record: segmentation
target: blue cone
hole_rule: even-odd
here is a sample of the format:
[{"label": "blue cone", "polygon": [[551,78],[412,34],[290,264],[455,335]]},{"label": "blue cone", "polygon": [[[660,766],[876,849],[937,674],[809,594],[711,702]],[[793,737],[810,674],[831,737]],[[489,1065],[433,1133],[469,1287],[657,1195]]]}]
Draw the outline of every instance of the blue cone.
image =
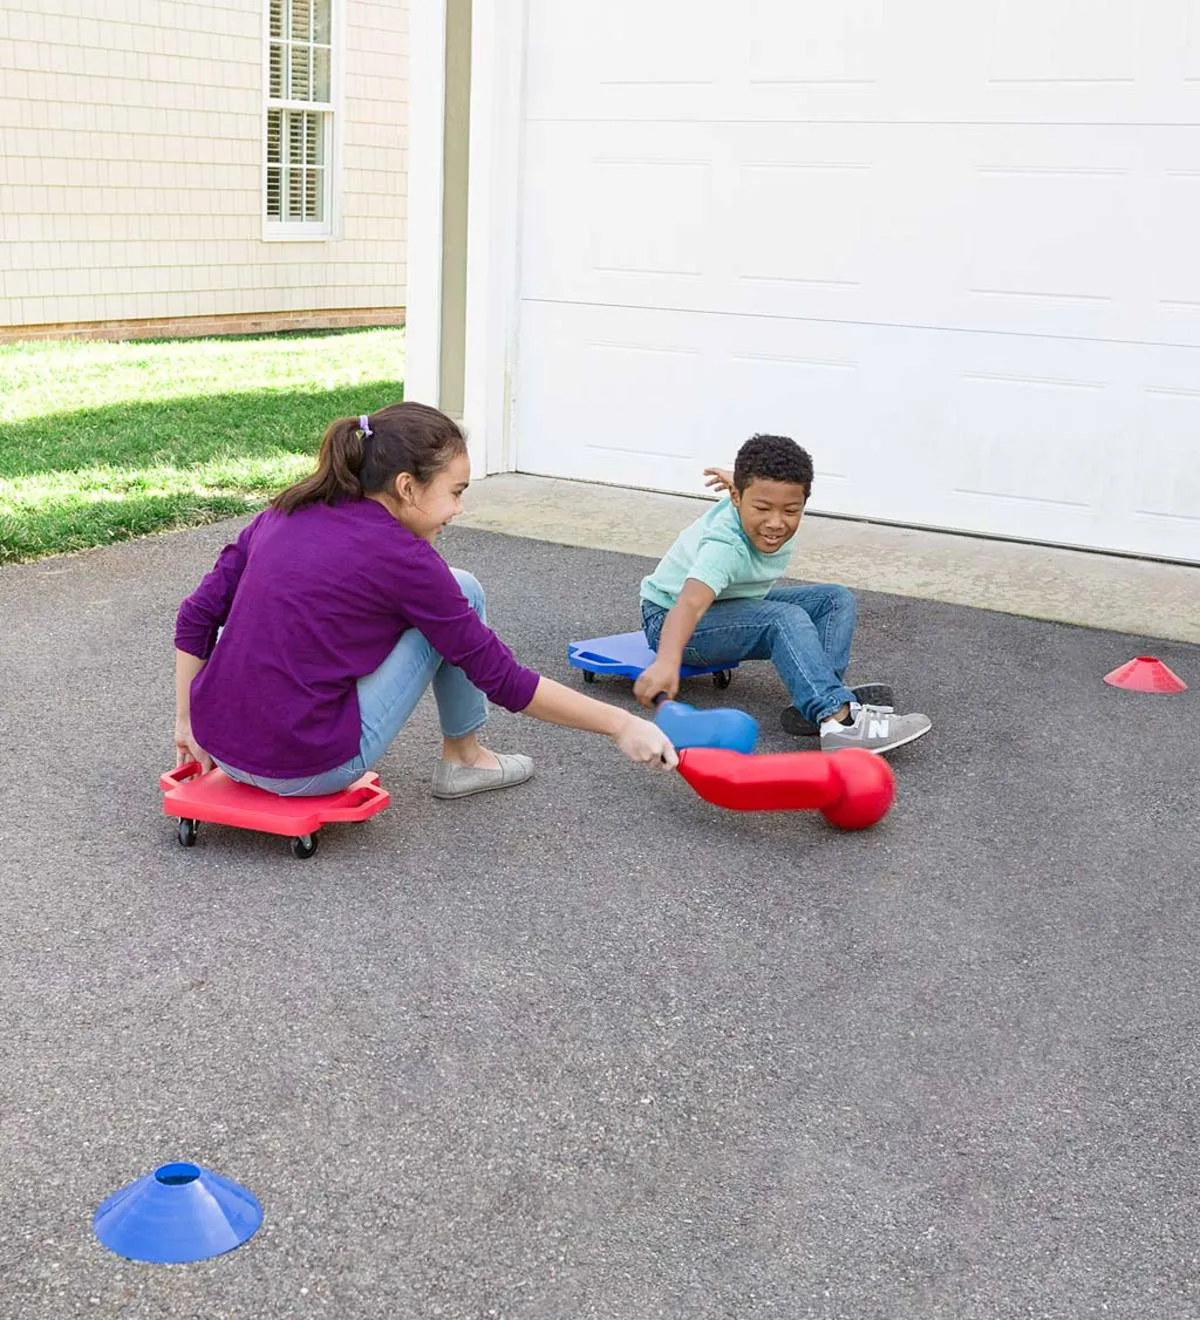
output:
[{"label": "blue cone", "polygon": [[227,1252],[246,1242],[258,1230],[263,1218],[262,1206],[251,1192],[228,1179],[188,1162],[167,1163],[109,1196],[94,1214],[93,1227],[99,1241],[112,1252],[132,1260],[154,1263],[183,1263],[207,1259]]}]

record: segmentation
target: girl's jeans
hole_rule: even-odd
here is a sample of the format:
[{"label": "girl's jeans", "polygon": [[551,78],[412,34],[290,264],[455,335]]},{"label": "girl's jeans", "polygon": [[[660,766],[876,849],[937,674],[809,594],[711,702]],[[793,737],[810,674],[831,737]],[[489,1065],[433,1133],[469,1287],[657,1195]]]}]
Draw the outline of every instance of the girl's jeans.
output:
[{"label": "girl's jeans", "polygon": [[[461,738],[479,729],[487,719],[487,697],[471,684],[461,669],[448,665],[417,628],[409,628],[376,671],[357,681],[357,692],[362,731],[359,753],[342,765],[319,775],[295,779],[278,779],[252,775],[217,761],[218,766],[231,778],[285,796],[312,796],[336,792],[348,786],[378,761],[411,714],[423,692],[432,684],[443,735],[449,738]],[[479,582],[469,573],[454,568],[454,575],[475,612],[486,622],[484,592]]]},{"label": "girl's jeans", "polygon": [[[702,618],[683,653],[684,664],[700,667],[728,665],[744,660],[771,659],[796,707],[806,718],[817,724],[855,698],[842,680],[849,661],[857,607],[850,590],[836,585],[797,585],[772,588],[764,599],[716,601]],[[651,601],[641,601],[644,632],[651,648],[657,651],[667,611]]]}]

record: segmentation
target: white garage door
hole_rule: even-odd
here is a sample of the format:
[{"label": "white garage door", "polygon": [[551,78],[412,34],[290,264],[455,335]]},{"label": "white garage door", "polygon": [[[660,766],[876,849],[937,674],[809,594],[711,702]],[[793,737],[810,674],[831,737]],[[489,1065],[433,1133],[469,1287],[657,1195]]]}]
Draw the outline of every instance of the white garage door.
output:
[{"label": "white garage door", "polygon": [[728,460],[753,431],[789,433],[812,450],[818,471],[814,510],[1200,561],[1200,0],[740,0],[606,0],[606,4],[529,0],[522,183],[520,304],[513,423],[521,471],[688,493],[700,490],[699,468]]}]

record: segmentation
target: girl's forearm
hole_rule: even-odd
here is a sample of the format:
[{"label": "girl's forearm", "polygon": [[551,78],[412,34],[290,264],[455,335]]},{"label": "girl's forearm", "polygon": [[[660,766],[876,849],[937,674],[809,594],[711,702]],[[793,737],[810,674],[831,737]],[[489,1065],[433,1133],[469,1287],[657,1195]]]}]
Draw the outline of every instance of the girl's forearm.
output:
[{"label": "girl's forearm", "polygon": [[540,679],[533,698],[523,713],[543,721],[590,732],[616,737],[632,717],[627,712],[584,695],[544,676]]},{"label": "girl's forearm", "polygon": [[190,687],[193,680],[203,667],[206,661],[176,648],[175,684],[176,698],[176,720],[190,723]]}]

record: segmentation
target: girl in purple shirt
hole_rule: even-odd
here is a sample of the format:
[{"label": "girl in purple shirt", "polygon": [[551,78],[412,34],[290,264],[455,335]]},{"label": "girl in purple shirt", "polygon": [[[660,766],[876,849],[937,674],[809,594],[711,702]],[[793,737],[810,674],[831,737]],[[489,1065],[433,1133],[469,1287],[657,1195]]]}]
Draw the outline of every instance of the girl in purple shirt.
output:
[{"label": "girl in purple shirt", "polygon": [[179,759],[219,765],[232,778],[285,795],[322,795],[348,786],[379,759],[431,684],[443,734],[442,758],[432,779],[435,797],[454,798],[525,782],[534,772],[530,757],[490,752],[478,741],[489,701],[542,720],[610,736],[632,761],[661,766],[677,763],[671,744],[654,724],[571,690],[520,665],[486,623],[483,590],[471,575],[448,567],[433,546],[438,533],[459,513],[471,473],[466,444],[457,423],[435,409],[412,402],[333,423],[324,437],[315,474],[284,491],[221,552],[214,568],[179,608],[176,626],[176,748]]}]

